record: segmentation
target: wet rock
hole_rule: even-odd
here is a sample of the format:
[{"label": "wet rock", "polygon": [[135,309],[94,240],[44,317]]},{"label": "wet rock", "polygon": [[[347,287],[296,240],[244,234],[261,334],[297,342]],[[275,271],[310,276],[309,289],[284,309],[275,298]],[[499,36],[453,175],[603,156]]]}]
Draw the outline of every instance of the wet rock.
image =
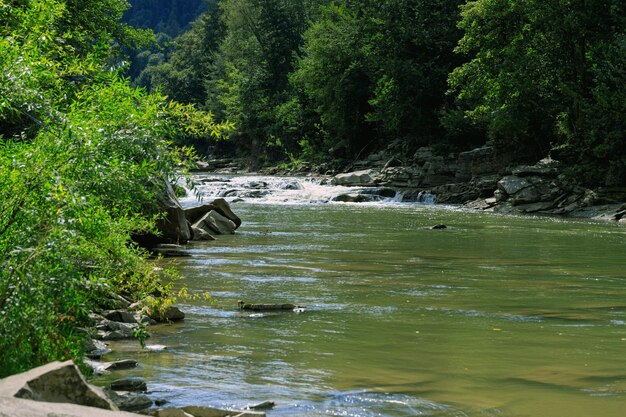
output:
[{"label": "wet rock", "polygon": [[192,227],[191,225],[192,235],[192,240],[201,241],[211,241],[216,240],[216,238],[203,228],[193,225]]},{"label": "wet rock", "polygon": [[110,410],[117,410],[116,406],[110,401],[101,389],[87,383],[77,366],[71,361],[65,362],[53,362],[47,365],[35,368],[27,372],[3,379],[0,385],[0,396],[11,397],[38,401],[58,403],[67,403]]},{"label": "wet rock", "polygon": [[111,400],[120,410],[127,411],[138,412],[146,410],[152,406],[153,402],[147,395],[132,393],[122,393],[109,389],[105,389],[106,394]]},{"label": "wet rock", "polygon": [[218,213],[218,212],[212,210],[204,215],[201,219],[192,226],[192,228],[197,229],[202,229],[208,233],[227,234],[233,234],[237,227],[234,222]]},{"label": "wet rock", "polygon": [[238,306],[240,310],[249,311],[293,311],[297,309],[301,309],[304,307],[294,304],[290,303],[278,304],[254,304],[243,302],[245,301],[238,301]]},{"label": "wet rock", "polygon": [[111,352],[111,348],[110,350],[105,343],[99,340],[89,339],[86,343],[84,347],[85,356],[92,359],[98,359],[107,354]]},{"label": "wet rock", "polygon": [[380,199],[376,196],[368,195],[353,193],[347,193],[345,194],[341,194],[332,198],[331,201],[340,202],[346,202],[355,203],[368,202],[377,201]]},{"label": "wet rock", "polygon": [[532,184],[526,179],[515,176],[508,176],[501,179],[497,184],[498,189],[507,195],[510,196],[514,195],[523,190],[532,186]]},{"label": "wet rock", "polygon": [[179,408],[166,408],[168,409],[164,409],[156,410],[151,412],[150,415],[154,417],[194,417],[194,416],[190,414]]},{"label": "wet rock", "polygon": [[98,339],[103,340],[111,340],[128,339],[134,337],[134,332],[138,329],[139,325],[135,323],[134,324],[128,323],[124,323],[107,320],[96,326]]},{"label": "wet rock", "polygon": [[303,187],[300,183],[293,181],[295,182],[289,182],[283,185],[281,188],[285,190],[302,190],[303,188]]},{"label": "wet rock", "polygon": [[111,390],[116,391],[147,391],[147,387],[146,382],[138,378],[123,378],[116,380],[112,381],[110,385]]},{"label": "wet rock", "polygon": [[246,408],[252,410],[268,410],[274,408],[276,405],[274,401],[267,400],[256,404],[247,406]]},{"label": "wet rock", "polygon": [[370,169],[369,170],[365,170],[336,175],[332,180],[332,185],[353,186],[370,186],[375,185],[378,175],[378,171]]},{"label": "wet rock", "polygon": [[449,228],[446,225],[442,224],[438,224],[431,227],[432,230],[443,230]]},{"label": "wet rock", "polygon": [[185,318],[185,314],[176,306],[168,306],[165,311],[161,311],[149,312],[151,318],[158,322],[170,322],[183,320]]},{"label": "wet rock", "polygon": [[125,310],[109,310],[107,311],[103,311],[102,314],[103,317],[111,321],[126,323],[137,323],[137,321],[132,314]]}]

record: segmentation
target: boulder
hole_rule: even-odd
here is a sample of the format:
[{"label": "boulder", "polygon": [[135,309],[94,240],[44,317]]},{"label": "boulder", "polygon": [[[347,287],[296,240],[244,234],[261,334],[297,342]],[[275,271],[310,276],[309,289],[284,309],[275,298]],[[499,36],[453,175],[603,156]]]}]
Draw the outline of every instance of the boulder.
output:
[{"label": "boulder", "polygon": [[191,227],[196,229],[201,229],[205,231],[210,234],[211,232],[219,234],[233,234],[237,227],[234,222],[218,213],[217,211],[212,210],[207,213]]},{"label": "boulder", "polygon": [[105,390],[107,395],[116,405],[120,410],[137,412],[145,410],[152,406],[153,402],[147,395],[134,393],[119,393],[109,389]]},{"label": "boulder", "polygon": [[106,311],[103,311],[102,314],[103,317],[111,321],[126,323],[137,323],[137,321],[132,314],[125,310],[110,310]]},{"label": "boulder", "polygon": [[189,240],[191,236],[183,208],[177,198],[171,184],[167,182],[163,193],[157,200],[161,211],[166,213],[165,218],[157,222],[157,227],[161,234],[162,240],[168,243],[185,243]]},{"label": "boulder", "polygon": [[147,387],[146,382],[142,380],[137,378],[124,378],[112,381],[110,385],[111,390],[116,391],[147,391]]},{"label": "boulder", "polygon": [[379,173],[375,170],[370,169],[368,170],[364,170],[341,174],[336,175],[332,180],[332,185],[351,186],[371,186],[375,185]]},{"label": "boulder", "polygon": [[346,202],[355,203],[366,202],[377,201],[380,199],[376,197],[378,196],[360,194],[354,193],[347,193],[341,194],[336,196],[331,199],[331,201],[340,202]]},{"label": "boulder", "polygon": [[101,388],[88,384],[76,365],[71,361],[65,362],[54,362],[31,370],[27,372],[9,377],[0,381],[0,397],[14,397],[24,399],[56,403],[67,403],[110,410],[119,410],[107,397]]},{"label": "boulder", "polygon": [[107,354],[111,352],[111,348],[110,350],[105,343],[99,340],[89,339],[85,344],[84,348],[85,356],[94,359],[98,359]]},{"label": "boulder", "polygon": [[185,314],[176,306],[169,306],[162,312],[158,311],[149,313],[151,318],[158,322],[166,322],[179,321],[185,319]]},{"label": "boulder", "polygon": [[192,236],[192,240],[201,241],[209,241],[216,240],[216,238],[203,228],[193,225],[191,226]]},{"label": "boulder", "polygon": [[519,192],[524,189],[532,186],[533,184],[526,179],[515,176],[506,176],[500,180],[497,184],[498,190],[502,191],[507,195],[511,196]]},{"label": "boulder", "polygon": [[237,229],[242,224],[241,219],[237,215],[233,213],[227,201],[220,197],[209,204],[185,209],[185,215],[190,224],[193,224],[197,222],[210,211],[217,211],[218,213],[232,221],[236,226]]}]

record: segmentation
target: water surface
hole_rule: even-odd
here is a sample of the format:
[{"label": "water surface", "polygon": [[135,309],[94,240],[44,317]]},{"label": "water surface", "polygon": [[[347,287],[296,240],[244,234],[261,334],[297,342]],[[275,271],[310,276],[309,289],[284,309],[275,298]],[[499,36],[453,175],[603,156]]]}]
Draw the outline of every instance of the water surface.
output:
[{"label": "water surface", "polygon": [[[279,405],[267,416],[483,416],[618,417],[626,414],[626,281],[624,256],[625,228],[610,224],[495,215],[413,204],[305,204],[262,200],[234,203],[232,207],[245,222],[236,234],[211,242],[195,242],[188,246],[193,257],[166,261],[179,269],[190,292],[211,292],[214,302],[186,300],[181,307],[188,313],[184,323],[154,326],[149,343],[169,346],[162,352],[139,352],[136,342],[116,342],[114,357],[137,357],[141,367],[127,373],[146,378],[153,398],[164,398],[173,406],[193,404],[237,408],[271,398]],[[260,317],[237,311],[239,299],[257,303],[292,302],[307,306],[305,313],[266,314]],[[447,230],[430,230],[433,224],[448,224]]]}]

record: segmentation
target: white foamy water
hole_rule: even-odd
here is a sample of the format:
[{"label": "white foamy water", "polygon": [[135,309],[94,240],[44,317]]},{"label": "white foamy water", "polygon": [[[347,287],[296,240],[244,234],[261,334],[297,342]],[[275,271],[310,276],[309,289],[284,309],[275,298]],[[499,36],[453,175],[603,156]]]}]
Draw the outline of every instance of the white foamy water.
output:
[{"label": "white foamy water", "polygon": [[[183,181],[179,184],[187,190],[187,196],[180,198],[182,205],[186,207],[207,203],[217,198],[223,198],[229,202],[244,200],[249,203],[272,204],[308,204],[357,202],[352,200],[357,199],[359,203],[372,204],[397,204],[402,202],[403,194],[386,187],[356,187],[334,186],[328,178],[323,179],[310,177],[285,177],[250,175],[246,176],[216,175],[205,173],[192,176],[192,183],[188,184]],[[425,192],[420,198],[419,204],[435,204],[435,197]]]}]

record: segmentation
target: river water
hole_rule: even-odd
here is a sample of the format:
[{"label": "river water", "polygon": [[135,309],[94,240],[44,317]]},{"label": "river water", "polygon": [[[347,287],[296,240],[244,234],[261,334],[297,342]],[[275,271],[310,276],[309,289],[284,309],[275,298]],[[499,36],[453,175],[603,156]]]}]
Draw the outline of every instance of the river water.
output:
[{"label": "river water", "polygon": [[[397,198],[377,203],[354,204],[326,202],[344,190],[305,180],[261,178],[213,178],[199,176],[198,195],[208,198],[223,194],[230,200],[242,195],[245,200],[231,204],[244,223],[234,236],[221,236],[215,242],[194,242],[188,246],[191,257],[163,261],[179,270],[190,293],[210,292],[213,300],[182,300],[187,317],[182,323],[154,326],[148,344],[164,344],[168,349],[158,352],[140,351],[136,342],[116,342],[111,359],[134,357],[141,363],[137,369],[104,377],[139,376],[147,380],[151,397],[167,400],[169,406],[193,404],[235,409],[270,398],[278,404],[267,416],[479,416],[614,417],[626,415],[626,263],[624,259],[625,228],[612,224],[488,214],[432,205],[399,203]],[[305,312],[256,315],[237,311],[237,300],[259,303],[295,303],[306,306]],[[435,223],[449,226],[444,230],[430,230]],[[193,205],[194,196],[183,201]]]}]

